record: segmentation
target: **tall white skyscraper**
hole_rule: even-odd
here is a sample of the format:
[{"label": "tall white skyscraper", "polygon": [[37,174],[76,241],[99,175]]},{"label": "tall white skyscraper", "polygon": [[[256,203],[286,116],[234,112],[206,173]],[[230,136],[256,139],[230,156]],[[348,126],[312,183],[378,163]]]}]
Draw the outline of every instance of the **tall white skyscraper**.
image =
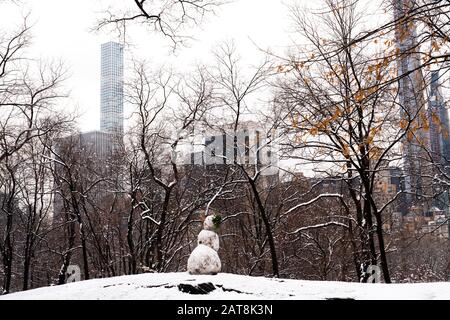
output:
[{"label": "tall white skyscraper", "polygon": [[[96,200],[96,205],[102,205],[103,199],[109,195],[111,188],[119,189],[122,179],[119,169],[114,161],[114,156],[123,136],[123,46],[114,42],[109,42],[101,45],[101,100],[100,123],[100,131],[91,131],[68,136],[58,140],[55,144],[55,154],[59,156],[61,161],[72,161],[71,157],[78,159],[77,165],[80,165],[82,174],[89,177],[89,172],[84,168],[87,164],[98,173],[104,177],[108,177],[108,181],[102,181],[91,188],[90,192],[92,199]],[[68,187],[55,180],[54,185],[55,190],[61,189],[60,192],[55,192],[54,198],[53,219],[59,220],[64,209],[64,200],[60,193]],[[57,165],[56,169],[59,174],[65,174],[62,165]],[[115,182],[115,186],[111,187],[111,181]]]},{"label": "tall white skyscraper", "polygon": [[121,44],[114,42],[108,42],[101,45],[101,103],[100,126],[100,131],[116,134],[123,135],[123,60],[123,47]]}]

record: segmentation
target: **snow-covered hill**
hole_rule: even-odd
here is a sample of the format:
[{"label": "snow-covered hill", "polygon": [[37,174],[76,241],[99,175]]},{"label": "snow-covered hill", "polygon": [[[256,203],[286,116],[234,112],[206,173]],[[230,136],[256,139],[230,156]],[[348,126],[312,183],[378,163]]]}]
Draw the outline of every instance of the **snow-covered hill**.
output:
[{"label": "snow-covered hill", "polygon": [[[450,283],[404,284],[369,284],[334,282],[308,281],[254,277],[222,273],[214,276],[193,276],[186,273],[163,273],[159,274],[144,274],[83,281],[60,286],[47,287],[6,295],[0,299],[108,299],[143,299],[147,300],[156,299],[160,300],[173,299],[183,300],[194,299],[215,299],[219,300],[234,299],[355,299],[450,299]],[[187,291],[197,290],[207,292],[206,294],[192,294]]]}]

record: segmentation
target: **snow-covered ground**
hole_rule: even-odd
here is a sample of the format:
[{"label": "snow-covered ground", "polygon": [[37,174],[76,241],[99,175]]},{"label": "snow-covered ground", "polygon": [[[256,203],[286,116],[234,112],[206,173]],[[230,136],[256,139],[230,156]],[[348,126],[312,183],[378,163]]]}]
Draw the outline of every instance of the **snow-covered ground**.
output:
[{"label": "snow-covered ground", "polygon": [[[47,287],[1,296],[0,299],[86,299],[90,300],[101,299],[142,299],[149,300],[156,299],[160,300],[171,299],[185,300],[192,299],[215,299],[219,300],[236,299],[332,299],[336,298],[367,299],[450,299],[450,283],[402,284],[368,284],[337,282],[307,281],[244,276],[224,273],[213,275],[192,276],[187,273],[150,273],[130,276],[88,280],[59,286]],[[216,288],[208,294],[191,294],[180,291],[178,285],[183,284],[196,285],[211,282]]]}]

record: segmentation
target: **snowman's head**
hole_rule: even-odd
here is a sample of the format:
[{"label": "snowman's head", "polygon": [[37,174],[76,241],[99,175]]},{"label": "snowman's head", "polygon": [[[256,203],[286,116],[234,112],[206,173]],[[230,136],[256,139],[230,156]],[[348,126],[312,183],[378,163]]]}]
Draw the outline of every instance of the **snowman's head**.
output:
[{"label": "snowman's head", "polygon": [[222,221],[222,220],[221,216],[217,214],[213,214],[206,217],[204,221],[203,226],[205,230],[216,230],[219,228]]}]

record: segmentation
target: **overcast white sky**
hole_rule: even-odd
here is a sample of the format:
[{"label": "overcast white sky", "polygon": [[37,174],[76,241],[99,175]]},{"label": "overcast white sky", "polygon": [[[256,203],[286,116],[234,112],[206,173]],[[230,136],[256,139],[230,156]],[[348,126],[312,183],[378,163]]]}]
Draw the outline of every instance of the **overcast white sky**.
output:
[{"label": "overcast white sky", "polygon": [[[40,0],[38,1],[24,1],[24,5],[21,9],[16,7],[4,7],[0,14],[0,27],[11,29],[20,22],[20,15],[31,11],[30,21],[34,23],[32,52],[34,57],[57,60],[61,59],[70,70],[71,78],[65,83],[71,92],[71,101],[67,107],[72,109],[76,104],[82,114],[80,121],[80,127],[83,131],[97,129],[99,125],[99,101],[100,43],[117,39],[114,34],[96,33],[90,31],[103,9],[115,1],[107,0]],[[235,0],[218,10],[216,16],[209,16],[207,20],[195,34],[196,40],[192,42],[190,47],[181,49],[174,55],[169,48],[170,41],[160,36],[152,35],[139,27],[128,31],[133,33],[133,46],[126,51],[126,60],[132,56],[145,59],[156,66],[163,64],[172,66],[176,69],[181,69],[209,59],[211,50],[220,40],[234,39],[240,54],[248,61],[254,58],[260,58],[260,53],[252,42],[263,48],[271,47],[280,49],[289,43],[288,31],[290,26],[286,4],[292,0]]]}]

